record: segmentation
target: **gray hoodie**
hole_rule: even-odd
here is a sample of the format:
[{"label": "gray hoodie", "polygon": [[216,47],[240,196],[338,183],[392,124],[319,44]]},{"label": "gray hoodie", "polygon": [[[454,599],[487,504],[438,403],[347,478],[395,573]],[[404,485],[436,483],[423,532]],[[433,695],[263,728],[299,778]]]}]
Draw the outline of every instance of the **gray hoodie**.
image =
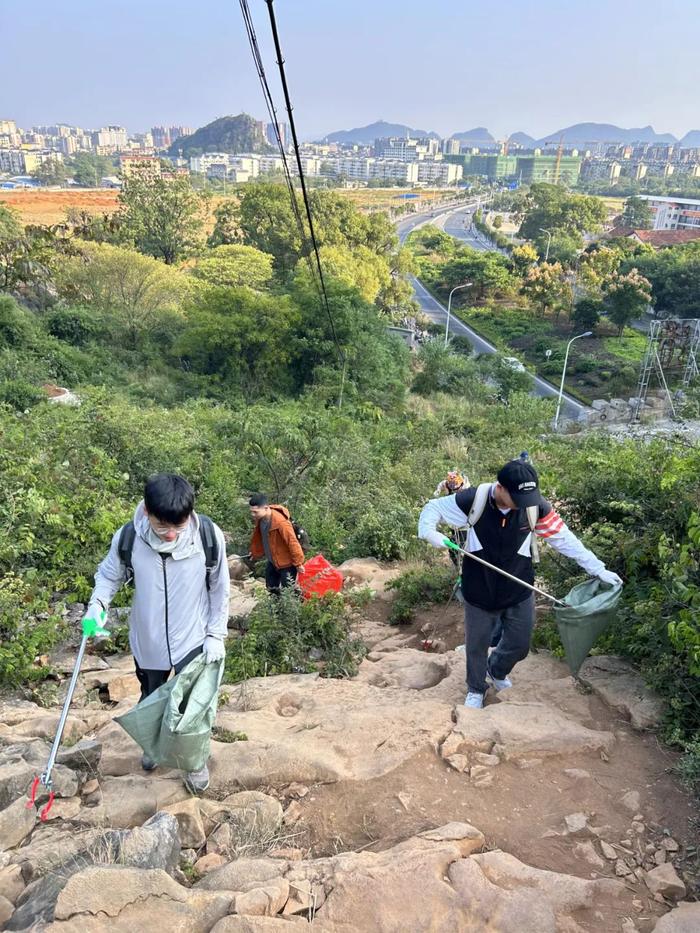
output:
[{"label": "gray hoodie", "polygon": [[[134,591],[129,622],[130,644],[134,657],[141,668],[155,670],[169,670],[190,652],[201,645],[208,634],[223,639],[227,633],[230,582],[223,533],[215,524],[214,529],[218,544],[218,560],[210,575],[210,590],[206,588],[205,557],[199,533],[199,518],[194,512],[186,530],[179,535],[175,545],[167,552],[157,552],[149,542],[149,524],[142,501],[135,510],[134,519],[136,534],[133,547]],[[109,552],[97,569],[90,604],[98,602],[107,609],[115,594],[125,581],[126,571],[118,556],[119,529],[113,537]]]}]

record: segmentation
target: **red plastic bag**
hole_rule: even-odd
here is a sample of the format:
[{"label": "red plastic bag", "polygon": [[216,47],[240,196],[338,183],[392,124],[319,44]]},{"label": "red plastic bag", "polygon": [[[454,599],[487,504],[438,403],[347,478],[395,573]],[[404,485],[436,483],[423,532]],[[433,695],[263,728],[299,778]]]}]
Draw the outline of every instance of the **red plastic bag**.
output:
[{"label": "red plastic bag", "polygon": [[341,592],[343,585],[343,575],[329,563],[322,554],[318,554],[307,561],[298,571],[297,582],[301,590],[303,597],[307,599],[313,596],[322,596],[328,592]]}]

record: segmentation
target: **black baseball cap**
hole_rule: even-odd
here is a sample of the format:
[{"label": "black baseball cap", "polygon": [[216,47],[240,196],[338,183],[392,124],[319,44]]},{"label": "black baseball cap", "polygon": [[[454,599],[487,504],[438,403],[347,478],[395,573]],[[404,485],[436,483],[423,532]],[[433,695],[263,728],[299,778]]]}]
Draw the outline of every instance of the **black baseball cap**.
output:
[{"label": "black baseball cap", "polygon": [[539,504],[541,500],[541,495],[539,491],[539,485],[538,474],[532,465],[520,459],[510,461],[502,467],[497,476],[497,480],[507,491],[517,506],[523,508]]}]

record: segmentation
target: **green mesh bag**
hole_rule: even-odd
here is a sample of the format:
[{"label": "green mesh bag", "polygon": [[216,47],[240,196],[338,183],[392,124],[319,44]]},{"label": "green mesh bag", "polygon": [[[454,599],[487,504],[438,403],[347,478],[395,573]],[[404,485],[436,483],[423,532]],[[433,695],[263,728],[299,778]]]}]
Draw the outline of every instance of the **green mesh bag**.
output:
[{"label": "green mesh bag", "polygon": [[216,716],[219,686],[223,675],[223,662],[207,664],[201,653],[176,675],[125,714],[114,718],[152,760],[161,765],[189,772],[200,770],[209,758],[211,732]]},{"label": "green mesh bag", "polygon": [[565,606],[555,605],[554,611],[567,662],[572,673],[575,677],[593,645],[615,617],[615,613],[622,591],[622,585],[607,587],[595,578],[575,586],[563,600]]}]

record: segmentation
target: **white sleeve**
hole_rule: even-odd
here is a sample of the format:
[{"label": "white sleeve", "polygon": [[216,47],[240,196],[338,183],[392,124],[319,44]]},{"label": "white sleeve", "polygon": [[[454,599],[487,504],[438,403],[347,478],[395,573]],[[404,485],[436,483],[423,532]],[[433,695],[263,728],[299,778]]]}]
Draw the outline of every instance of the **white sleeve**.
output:
[{"label": "white sleeve", "polygon": [[88,604],[99,602],[105,610],[109,608],[111,601],[116,593],[125,581],[126,572],[118,554],[118,544],[121,531],[121,527],[113,536],[109,552],[99,565],[95,574],[95,585]]},{"label": "white sleeve", "polygon": [[583,544],[563,522],[561,529],[555,533],[548,536],[543,536],[550,545],[561,554],[576,561],[579,566],[591,576],[598,576],[605,568],[605,564],[593,552],[586,548]]},{"label": "white sleeve", "polygon": [[207,634],[224,640],[228,633],[228,623],[230,584],[230,577],[226,552],[226,545],[223,533],[219,527],[215,525],[214,530],[218,547],[218,561],[211,571],[210,578],[209,601],[210,607],[209,622],[207,626]]},{"label": "white sleeve", "polygon": [[446,524],[454,528],[461,528],[465,526],[467,518],[462,510],[457,506],[455,494],[444,497],[430,500],[423,508],[420,515],[418,527],[418,536],[435,547],[445,547],[443,540],[445,536],[436,529],[439,524]]}]

